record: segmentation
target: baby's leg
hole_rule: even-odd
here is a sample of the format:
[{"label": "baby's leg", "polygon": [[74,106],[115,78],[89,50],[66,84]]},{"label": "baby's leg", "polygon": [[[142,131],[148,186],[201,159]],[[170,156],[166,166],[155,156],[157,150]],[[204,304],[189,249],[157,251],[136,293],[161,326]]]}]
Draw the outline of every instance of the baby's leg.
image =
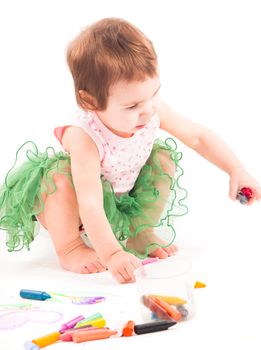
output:
[{"label": "baby's leg", "polygon": [[[165,245],[167,244],[154,233],[153,228],[147,228],[144,232],[140,233],[137,237],[128,239],[127,246],[129,248],[134,249],[141,253],[145,253],[145,247],[150,243],[157,243],[161,245]],[[160,218],[165,206],[169,195],[170,189],[170,181],[160,181],[153,184],[159,190],[160,194],[160,198],[167,199],[164,201],[158,201],[153,212],[153,217],[156,226]],[[175,166],[174,161],[170,158],[170,154],[166,151],[162,150],[158,152],[157,156],[163,171],[171,177],[174,177],[175,173]],[[175,254],[178,250],[176,245],[172,244],[165,248],[150,248],[149,256],[156,256],[162,259],[166,258]]]},{"label": "baby's leg", "polygon": [[44,210],[37,217],[40,223],[47,229],[51,236],[61,265],[64,269],[79,273],[84,273],[86,274],[104,271],[105,267],[99,259],[94,250],[84,244],[80,236],[79,229],[80,222],[79,217],[78,206],[75,192],[69,180],[64,175],[58,174],[54,174],[54,180],[57,187],[56,191],[50,195],[46,196],[46,194],[43,195],[44,202]]}]

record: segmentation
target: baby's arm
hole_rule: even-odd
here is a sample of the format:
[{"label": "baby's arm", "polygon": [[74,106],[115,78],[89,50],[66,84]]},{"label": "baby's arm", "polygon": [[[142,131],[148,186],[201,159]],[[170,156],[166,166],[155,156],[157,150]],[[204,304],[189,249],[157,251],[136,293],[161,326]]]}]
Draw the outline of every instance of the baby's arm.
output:
[{"label": "baby's arm", "polygon": [[142,264],[140,260],[133,255],[124,251],[112,232],[110,225],[106,217],[103,206],[103,192],[100,177],[100,159],[97,147],[93,141],[81,128],[75,127],[71,127],[65,130],[62,142],[66,150],[70,153],[71,159],[71,170],[79,207],[79,214],[83,224],[87,232],[91,242],[97,254],[113,275],[120,283],[128,282],[134,280],[133,271]]},{"label": "baby's arm", "polygon": [[217,135],[207,128],[199,124],[193,122],[177,114],[168,106],[162,102],[159,113],[160,115],[160,127],[171,134],[189,147],[193,149],[206,159],[230,175],[230,190],[229,194],[231,199],[235,200],[238,192],[242,187],[247,187],[253,190],[254,195],[249,202],[250,205],[253,201],[261,199],[261,188],[252,176],[250,176],[244,168],[242,164],[226,143]]}]

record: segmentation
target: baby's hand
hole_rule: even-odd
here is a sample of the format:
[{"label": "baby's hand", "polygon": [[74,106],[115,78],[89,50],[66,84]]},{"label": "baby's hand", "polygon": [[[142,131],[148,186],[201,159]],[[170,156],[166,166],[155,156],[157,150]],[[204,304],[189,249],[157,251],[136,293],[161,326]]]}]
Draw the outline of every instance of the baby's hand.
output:
[{"label": "baby's hand", "polygon": [[120,283],[126,283],[133,282],[135,281],[134,274],[133,275],[134,270],[141,266],[141,260],[136,257],[132,254],[122,250],[112,254],[106,263],[106,264],[109,270],[115,279]]},{"label": "baby's hand", "polygon": [[249,200],[247,204],[249,205],[253,203],[256,200],[260,200],[261,198],[261,188],[254,178],[248,174],[244,168],[236,168],[230,175],[230,190],[229,195],[232,200],[236,200],[237,198],[238,192],[243,188],[248,188],[252,190],[252,196]]}]

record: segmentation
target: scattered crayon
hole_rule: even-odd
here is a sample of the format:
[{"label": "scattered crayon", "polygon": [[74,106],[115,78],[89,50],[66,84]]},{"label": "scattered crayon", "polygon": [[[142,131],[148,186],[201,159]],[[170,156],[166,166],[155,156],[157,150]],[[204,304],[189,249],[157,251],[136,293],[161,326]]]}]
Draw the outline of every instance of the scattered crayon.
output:
[{"label": "scattered crayon", "polygon": [[106,329],[96,329],[98,330],[89,331],[85,331],[77,332],[73,334],[73,341],[77,343],[94,340],[103,339],[109,338],[110,336],[115,335],[119,332],[115,331],[117,330],[113,331]]},{"label": "scattered crayon", "polygon": [[206,286],[207,285],[202,282],[198,281],[196,281],[194,285],[195,290],[197,288],[205,288]]},{"label": "scattered crayon", "polygon": [[98,328],[89,326],[89,327],[74,329],[72,329],[60,335],[59,339],[63,341],[73,341],[73,334],[77,332],[88,331],[92,331],[98,329],[100,328]]},{"label": "scattered crayon", "polygon": [[130,319],[124,327],[122,331],[122,336],[129,337],[127,336],[132,336],[134,331],[134,327],[135,325],[134,321],[131,320]]},{"label": "scattered crayon", "polygon": [[30,290],[26,289],[21,289],[19,294],[20,294],[21,297],[26,299],[39,300],[43,301],[47,299],[51,298],[51,295],[43,291]]},{"label": "scattered crayon", "polygon": [[176,322],[174,321],[168,321],[162,320],[164,321],[157,321],[143,324],[137,325],[134,326],[134,332],[139,335],[140,334],[150,333],[159,331],[166,330],[172,326],[176,324]]},{"label": "scattered crayon", "polygon": [[67,322],[61,326],[60,331],[62,332],[68,329],[69,329],[73,328],[76,324],[85,319],[84,316],[81,315]]},{"label": "scattered crayon", "polygon": [[41,348],[51,344],[59,340],[60,334],[60,332],[54,332],[49,334],[48,334],[42,337],[32,340],[33,343],[37,345]]}]

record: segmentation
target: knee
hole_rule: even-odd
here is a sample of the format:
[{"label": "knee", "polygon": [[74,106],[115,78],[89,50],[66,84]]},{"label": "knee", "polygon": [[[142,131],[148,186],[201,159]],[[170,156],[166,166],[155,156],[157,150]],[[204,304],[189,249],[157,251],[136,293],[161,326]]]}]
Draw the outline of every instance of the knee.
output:
[{"label": "knee", "polygon": [[73,186],[71,181],[68,177],[63,174],[54,174],[53,179],[54,179],[54,183],[56,187],[56,191],[57,193],[65,195],[65,196],[74,192]]},{"label": "knee", "polygon": [[169,152],[165,151],[160,151],[158,154],[158,160],[159,160],[162,171],[172,177],[175,175],[176,167],[175,163],[173,159],[171,159],[171,155]]}]

